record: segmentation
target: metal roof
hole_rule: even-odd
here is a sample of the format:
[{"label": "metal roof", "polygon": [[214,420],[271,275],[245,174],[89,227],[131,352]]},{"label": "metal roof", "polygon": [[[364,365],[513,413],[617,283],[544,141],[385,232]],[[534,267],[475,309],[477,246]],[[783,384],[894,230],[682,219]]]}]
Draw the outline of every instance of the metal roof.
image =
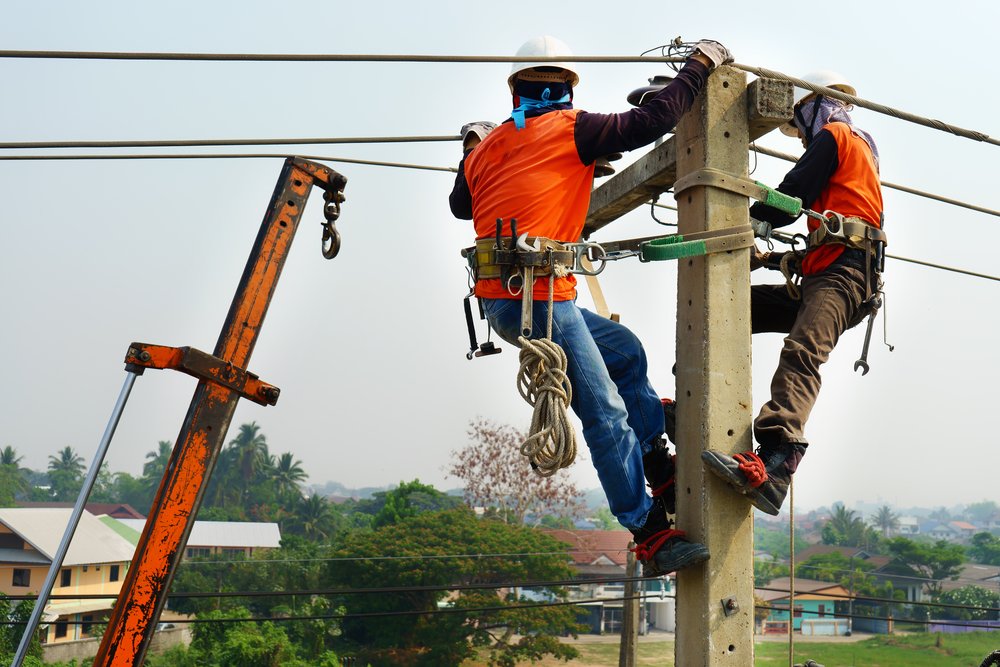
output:
[{"label": "metal roof", "polygon": [[[280,531],[277,523],[251,522],[195,521],[187,542],[187,547],[254,548],[278,548],[280,544]],[[116,520],[141,533],[145,524],[145,520],[129,519],[118,519]]]},{"label": "metal roof", "polygon": [[[77,565],[131,561],[135,547],[88,512],[83,511],[63,564],[67,566]],[[0,508],[0,522],[27,542],[50,561],[56,552],[71,517],[72,509],[64,508]]]}]

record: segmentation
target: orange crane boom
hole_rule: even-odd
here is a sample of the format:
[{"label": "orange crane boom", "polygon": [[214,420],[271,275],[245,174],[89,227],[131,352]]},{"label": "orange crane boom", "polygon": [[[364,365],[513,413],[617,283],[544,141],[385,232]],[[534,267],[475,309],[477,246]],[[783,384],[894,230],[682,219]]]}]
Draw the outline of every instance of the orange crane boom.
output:
[{"label": "orange crane boom", "polygon": [[143,661],[184,549],[239,399],[243,396],[264,404],[274,404],[279,391],[245,370],[312,187],[316,186],[325,191],[327,222],[324,229],[324,256],[333,256],[326,244],[340,245],[334,226],[346,178],[327,167],[304,159],[291,157],[286,160],[221,333],[213,356],[187,348],[170,348],[133,343],[125,362],[132,368],[176,368],[200,378],[153,504],[93,665],[97,667],[138,667]]}]

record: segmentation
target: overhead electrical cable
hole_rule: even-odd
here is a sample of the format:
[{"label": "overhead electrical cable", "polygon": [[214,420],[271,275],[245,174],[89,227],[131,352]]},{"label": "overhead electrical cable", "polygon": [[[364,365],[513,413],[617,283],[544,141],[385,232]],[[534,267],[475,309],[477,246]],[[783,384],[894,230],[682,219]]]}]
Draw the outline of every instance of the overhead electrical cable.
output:
[{"label": "overhead electrical cable", "polygon": [[[0,58],[15,59],[125,60],[144,61],[297,62],[482,63],[552,62],[607,63],[678,63],[687,61],[685,57],[661,56],[477,56],[398,54],[284,54],[214,53],[126,52],[24,50],[0,50]],[[982,132],[966,129],[937,120],[924,117],[818,85],[774,70],[738,63],[730,63],[733,67],[760,77],[790,82],[796,86],[892,117],[976,141],[1000,146],[1000,141]]]},{"label": "overhead electrical cable", "polygon": [[431,135],[425,136],[316,137],[303,138],[202,139],[83,141],[11,142],[0,142],[0,149],[13,150],[95,148],[153,148],[176,147],[229,146],[285,145],[331,144],[403,143],[449,142],[462,140],[460,135]]},{"label": "overhead electrical cable", "polygon": [[0,161],[35,161],[58,160],[140,160],[183,159],[238,159],[242,158],[261,159],[270,158],[285,159],[292,157],[331,162],[446,172],[457,173],[457,168],[394,162],[327,156],[308,155],[298,153],[292,154],[270,153],[236,153],[214,154],[206,153],[204,154],[119,154],[43,155],[0,155]]},{"label": "overhead electrical cable", "polygon": [[[995,216],[1000,216],[1000,210],[993,209],[972,204],[920,190],[882,180],[881,185],[887,188],[893,189],[923,197]],[[750,147],[755,152],[795,163],[799,160],[796,156],[770,149],[755,144]]]}]

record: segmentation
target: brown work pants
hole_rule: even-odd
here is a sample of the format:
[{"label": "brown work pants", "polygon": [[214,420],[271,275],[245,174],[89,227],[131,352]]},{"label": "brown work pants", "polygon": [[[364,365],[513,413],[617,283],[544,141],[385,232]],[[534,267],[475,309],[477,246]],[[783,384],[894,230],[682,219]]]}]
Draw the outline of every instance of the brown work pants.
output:
[{"label": "brown work pants", "polygon": [[864,252],[848,250],[823,272],[802,278],[801,297],[798,301],[789,295],[785,285],[754,285],[751,289],[752,333],[775,332],[787,333],[776,370],[772,380],[770,400],[764,405],[754,423],[754,436],[764,450],[772,450],[786,443],[806,443],[804,428],[821,388],[820,366],[825,363],[843,333],[863,319],[862,305],[865,301]]}]

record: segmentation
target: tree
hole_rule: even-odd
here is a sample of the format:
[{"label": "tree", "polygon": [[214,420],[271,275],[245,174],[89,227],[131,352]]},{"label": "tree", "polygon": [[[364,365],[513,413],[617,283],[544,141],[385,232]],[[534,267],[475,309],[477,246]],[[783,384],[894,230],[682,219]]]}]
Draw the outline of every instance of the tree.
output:
[{"label": "tree", "polygon": [[[489,664],[511,666],[522,660],[536,660],[549,653],[564,660],[575,656],[575,649],[559,642],[558,635],[578,631],[573,607],[553,606],[514,609],[509,607],[527,604],[512,592],[478,589],[448,591],[427,588],[478,583],[500,583],[530,579],[559,580],[571,577],[566,545],[537,530],[478,518],[465,506],[438,512],[427,512],[404,518],[398,523],[370,531],[354,531],[345,535],[342,543],[333,553],[329,571],[334,583],[358,588],[397,587],[404,589],[391,593],[347,597],[348,617],[343,624],[344,639],[356,650],[363,664],[421,667],[462,664],[479,646],[489,651]],[[467,613],[437,613],[445,598],[452,607],[471,610]],[[367,618],[359,614],[409,612],[394,617],[391,623],[378,616]],[[565,595],[559,588],[549,588],[542,591],[558,600]],[[393,558],[371,559],[371,554],[389,555]]]},{"label": "tree", "polygon": [[918,543],[903,537],[889,539],[887,546],[890,554],[894,557],[894,562],[885,570],[892,573],[919,576],[926,579],[925,587],[935,597],[941,594],[941,582],[945,579],[957,579],[961,571],[961,567],[965,560],[965,554],[962,546],[941,540],[932,545]]},{"label": "tree", "polygon": [[821,532],[823,544],[861,547],[869,549],[878,543],[878,535],[852,510],[847,510],[844,505],[838,503],[834,508],[833,516],[823,527]]},{"label": "tree", "polygon": [[871,518],[871,522],[872,526],[880,530],[883,538],[889,538],[892,532],[898,529],[900,524],[898,515],[887,505],[882,505]]},{"label": "tree", "polygon": [[23,457],[19,456],[14,448],[9,445],[0,450],[0,507],[12,506],[19,495],[26,495],[31,491],[31,486],[20,465]]},{"label": "tree", "polygon": [[973,503],[966,507],[965,513],[969,520],[975,523],[981,523],[986,521],[995,516],[1000,515],[1000,506],[994,501],[989,500]]},{"label": "tree", "polygon": [[953,605],[961,605],[968,608],[962,609],[943,607],[933,611],[934,618],[956,620],[996,620],[998,616],[997,608],[1000,607],[1000,594],[977,585],[967,585],[956,589],[942,593],[935,598],[935,602]]},{"label": "tree", "polygon": [[597,509],[591,519],[599,530],[625,530],[613,515],[608,507],[604,506]]},{"label": "tree", "polygon": [[83,472],[85,468],[84,461],[71,447],[67,446],[56,454],[49,456],[48,473],[53,499],[60,501],[74,500],[78,495],[83,483]]},{"label": "tree", "polygon": [[266,438],[255,421],[240,426],[238,435],[229,444],[238,472],[242,500],[246,500],[248,490],[255,477],[256,473],[262,462],[266,462],[268,454]]},{"label": "tree", "polygon": [[286,452],[280,455],[272,471],[272,478],[279,496],[299,498],[301,494],[300,484],[305,481],[308,477],[301,466],[301,461],[294,459],[291,453]]},{"label": "tree", "polygon": [[990,533],[982,532],[974,535],[970,540],[970,544],[967,548],[967,553],[970,560],[975,563],[991,565],[1000,565],[1000,539]]},{"label": "tree", "polygon": [[[34,601],[24,601],[13,606],[5,594],[0,593],[0,664],[12,664],[14,656],[19,646],[25,625],[29,619],[34,606]],[[36,633],[29,644],[24,663],[26,667],[42,667],[42,648]]]},{"label": "tree", "polygon": [[337,530],[339,516],[331,509],[329,501],[315,493],[306,498],[299,498],[290,516],[282,528],[293,534],[300,535],[309,540],[327,542]]},{"label": "tree", "polygon": [[754,583],[755,587],[765,587],[776,578],[789,576],[790,572],[789,567],[786,565],[772,561],[760,559],[754,559]]},{"label": "tree", "polygon": [[423,512],[449,509],[462,504],[462,499],[447,495],[432,486],[423,484],[416,479],[408,483],[401,483],[397,488],[387,492],[380,492],[376,494],[376,502],[382,501],[382,505],[374,517],[372,526],[376,528],[398,523],[406,518]]},{"label": "tree", "polygon": [[582,495],[573,483],[563,475],[541,477],[533,472],[525,457],[520,454],[520,446],[526,436],[511,426],[498,424],[486,419],[480,418],[471,422],[468,434],[471,441],[464,449],[452,452],[452,462],[446,473],[463,481],[465,501],[472,507],[496,508],[499,518],[510,524],[521,525],[528,514],[533,514],[538,522],[547,514],[576,518],[583,512]]}]

